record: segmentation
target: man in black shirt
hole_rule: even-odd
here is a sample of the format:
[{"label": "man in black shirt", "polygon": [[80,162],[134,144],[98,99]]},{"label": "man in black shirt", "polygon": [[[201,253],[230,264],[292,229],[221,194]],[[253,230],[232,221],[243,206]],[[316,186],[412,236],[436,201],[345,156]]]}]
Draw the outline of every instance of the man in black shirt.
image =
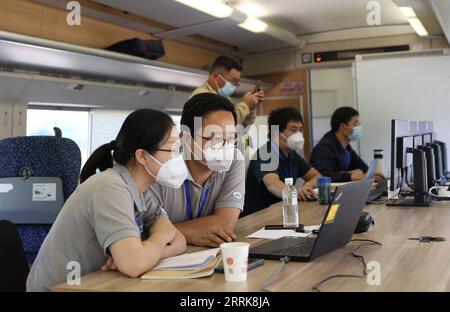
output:
[{"label": "man in black shirt", "polygon": [[[324,176],[331,177],[333,182],[346,182],[363,180],[368,170],[368,166],[351,147],[350,143],[359,139],[362,131],[358,111],[350,107],[339,107],[333,114],[331,118],[331,131],[325,134],[313,150],[311,157],[311,164]],[[375,179],[377,182],[382,180],[383,176],[376,174]]]},{"label": "man in black shirt", "polygon": [[307,182],[298,189],[298,199],[306,201],[315,197],[314,189],[316,186],[316,180],[321,174],[309,165],[300,155],[303,149],[304,142],[303,133],[303,120],[301,115],[298,110],[291,108],[282,108],[271,112],[268,122],[269,126],[269,141],[258,150],[250,163],[246,181],[246,191],[244,209],[243,215],[247,215],[268,207],[273,204],[280,201],[282,197],[282,191],[285,186],[284,180],[287,178],[294,178],[294,183],[298,178],[302,178]]}]

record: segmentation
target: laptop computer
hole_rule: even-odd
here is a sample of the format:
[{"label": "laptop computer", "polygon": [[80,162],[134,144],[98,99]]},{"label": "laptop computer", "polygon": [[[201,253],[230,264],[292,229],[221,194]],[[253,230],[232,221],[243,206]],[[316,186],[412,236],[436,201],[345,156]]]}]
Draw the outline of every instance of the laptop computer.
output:
[{"label": "laptop computer", "polygon": [[332,201],[328,208],[323,220],[320,230],[316,238],[310,237],[284,237],[279,239],[264,243],[250,249],[249,256],[253,258],[273,259],[278,260],[286,256],[295,261],[301,261],[308,262],[345,245],[350,241],[357,224],[373,183],[372,179],[336,187],[337,188]]}]

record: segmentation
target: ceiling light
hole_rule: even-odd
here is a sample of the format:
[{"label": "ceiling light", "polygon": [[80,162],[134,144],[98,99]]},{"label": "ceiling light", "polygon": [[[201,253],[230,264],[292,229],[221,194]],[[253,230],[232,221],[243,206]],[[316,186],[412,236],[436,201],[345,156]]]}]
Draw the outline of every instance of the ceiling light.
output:
[{"label": "ceiling light", "polygon": [[408,18],[408,20],[410,24],[415,31],[419,36],[428,36],[428,32],[427,31],[421,22],[417,17],[410,17],[412,18]]},{"label": "ceiling light", "polygon": [[399,8],[407,18],[409,23],[416,33],[420,36],[428,36],[428,32],[427,31],[419,19],[416,15],[414,11],[411,7],[401,7]]},{"label": "ceiling light", "polygon": [[264,32],[268,27],[268,25],[264,22],[254,17],[249,16],[243,23],[237,25],[240,27],[250,31],[256,33]]},{"label": "ceiling light", "polygon": [[412,17],[416,17],[416,15],[414,11],[411,7],[400,7],[399,9],[402,11],[405,16],[409,18]]},{"label": "ceiling light", "polygon": [[216,17],[219,18],[223,18],[230,17],[235,9],[218,0],[174,0],[176,1],[190,7]]},{"label": "ceiling light", "polygon": [[262,17],[267,15],[267,11],[265,10],[259,5],[255,3],[247,2],[242,2],[244,3],[240,3],[236,8],[240,11],[248,15],[249,16],[258,17]]}]

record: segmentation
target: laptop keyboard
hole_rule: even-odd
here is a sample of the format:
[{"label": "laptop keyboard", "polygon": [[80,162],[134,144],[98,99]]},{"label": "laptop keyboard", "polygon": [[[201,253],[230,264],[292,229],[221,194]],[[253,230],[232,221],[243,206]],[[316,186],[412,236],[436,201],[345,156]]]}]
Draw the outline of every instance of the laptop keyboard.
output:
[{"label": "laptop keyboard", "polygon": [[[287,256],[308,256],[310,255],[316,238],[291,238],[287,237],[285,238],[286,242],[291,246],[288,246],[284,248],[280,248],[275,250],[275,253],[279,254],[283,254]],[[283,245],[285,244],[280,244]]]}]

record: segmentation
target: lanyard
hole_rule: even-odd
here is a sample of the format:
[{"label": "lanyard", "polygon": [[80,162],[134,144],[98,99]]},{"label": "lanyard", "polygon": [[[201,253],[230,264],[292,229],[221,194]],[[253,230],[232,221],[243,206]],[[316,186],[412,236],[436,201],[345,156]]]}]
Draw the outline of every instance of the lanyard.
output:
[{"label": "lanyard", "polygon": [[280,160],[282,161],[286,161],[288,165],[288,168],[280,168],[283,170],[283,174],[284,176],[282,177],[283,179],[288,178],[294,178],[291,166],[289,162],[289,158],[284,155],[283,154],[279,149],[278,145],[277,147],[272,141],[272,147],[278,155]]},{"label": "lanyard", "polygon": [[[187,207],[189,217],[191,220],[194,219],[193,214],[191,199],[190,187],[189,182],[188,180],[185,180],[184,185]],[[201,200],[199,209],[196,218],[200,217],[202,214],[208,195],[209,191],[209,187],[208,187],[203,194]]]},{"label": "lanyard", "polygon": [[348,171],[350,166],[351,158],[351,154],[349,150],[345,150],[344,160],[345,170]]}]

